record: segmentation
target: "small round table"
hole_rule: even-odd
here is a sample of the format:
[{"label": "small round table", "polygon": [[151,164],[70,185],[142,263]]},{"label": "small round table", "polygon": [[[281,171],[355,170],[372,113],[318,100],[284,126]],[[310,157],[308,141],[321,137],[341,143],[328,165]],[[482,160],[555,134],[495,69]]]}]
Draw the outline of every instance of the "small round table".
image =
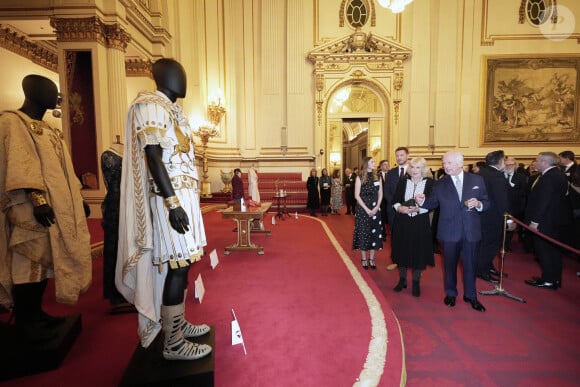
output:
[{"label": "small round table", "polygon": [[290,216],[290,215],[287,210],[286,202],[287,198],[290,195],[286,194],[277,194],[272,197],[276,200],[277,206],[277,212],[276,217],[281,218],[279,219],[285,220],[283,216]]}]

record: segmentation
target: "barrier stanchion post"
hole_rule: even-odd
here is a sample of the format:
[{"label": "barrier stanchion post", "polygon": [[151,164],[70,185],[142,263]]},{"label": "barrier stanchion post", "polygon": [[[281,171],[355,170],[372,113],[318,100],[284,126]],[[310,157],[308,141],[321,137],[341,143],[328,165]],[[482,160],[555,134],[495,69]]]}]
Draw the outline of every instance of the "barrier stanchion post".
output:
[{"label": "barrier stanchion post", "polygon": [[503,235],[502,244],[500,252],[501,262],[499,281],[499,285],[498,283],[493,290],[487,291],[480,291],[479,293],[482,295],[501,295],[520,302],[525,303],[525,299],[513,295],[506,291],[503,285],[504,260],[506,252],[505,246],[506,236],[508,224],[508,218],[512,217],[508,213],[507,212],[504,216]]}]

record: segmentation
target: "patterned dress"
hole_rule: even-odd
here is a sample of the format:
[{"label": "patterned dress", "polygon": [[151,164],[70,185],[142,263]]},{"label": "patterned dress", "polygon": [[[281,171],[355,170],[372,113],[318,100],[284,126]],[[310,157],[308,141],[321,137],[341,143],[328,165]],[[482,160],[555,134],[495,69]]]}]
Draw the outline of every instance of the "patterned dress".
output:
[{"label": "patterned dress", "polygon": [[[361,206],[356,206],[354,234],[353,235],[353,249],[358,249],[366,251],[371,250],[382,249],[382,238],[383,230],[381,216],[380,212],[378,212],[370,218]],[[368,208],[373,208],[377,205],[380,183],[379,179],[375,181],[372,172],[368,172],[367,183],[361,184],[360,193],[360,197]]]},{"label": "patterned dress", "polygon": [[331,205],[333,211],[338,211],[343,207],[342,192],[342,186],[341,182],[339,178],[333,178],[332,181]]}]

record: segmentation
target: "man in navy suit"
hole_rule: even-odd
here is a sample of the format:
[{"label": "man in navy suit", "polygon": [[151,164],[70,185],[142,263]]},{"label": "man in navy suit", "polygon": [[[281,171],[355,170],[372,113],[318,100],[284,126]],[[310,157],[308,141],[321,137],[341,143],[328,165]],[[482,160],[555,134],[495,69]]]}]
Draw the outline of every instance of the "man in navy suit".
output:
[{"label": "man in navy suit", "polygon": [[[540,174],[531,186],[525,213],[525,221],[534,229],[553,239],[562,241],[565,231],[572,225],[572,216],[569,203],[567,199],[568,185],[567,176],[558,168],[559,156],[552,152],[540,152],[536,159],[536,167]],[[541,277],[534,277],[530,280],[525,280],[526,284],[537,287],[555,290],[561,286],[562,268],[562,252],[559,246],[541,236],[534,234],[533,238],[534,248],[541,267]]]},{"label": "man in navy suit", "polygon": [[416,195],[417,205],[429,209],[440,208],[437,236],[443,249],[445,276],[444,282],[445,292],[444,304],[451,307],[455,306],[457,294],[457,267],[460,256],[463,264],[464,301],[471,304],[472,308],[478,311],[485,311],[485,307],[478,301],[475,283],[478,248],[482,234],[480,216],[480,212],[487,210],[489,206],[488,194],[482,176],[463,172],[463,155],[457,151],[450,151],[443,156],[443,166],[447,175],[436,182],[429,198],[422,194]]}]

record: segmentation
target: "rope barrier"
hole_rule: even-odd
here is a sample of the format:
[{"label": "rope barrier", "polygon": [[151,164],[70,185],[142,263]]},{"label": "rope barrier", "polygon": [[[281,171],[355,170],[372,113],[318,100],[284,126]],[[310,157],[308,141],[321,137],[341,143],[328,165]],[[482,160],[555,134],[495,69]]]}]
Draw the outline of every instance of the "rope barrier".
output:
[{"label": "rope barrier", "polygon": [[524,223],[520,220],[514,217],[510,214],[506,212],[506,216],[513,220],[514,222],[518,224],[524,228],[549,241],[559,246],[576,254],[580,254],[580,250],[576,249],[573,247],[552,238],[535,229]]}]

